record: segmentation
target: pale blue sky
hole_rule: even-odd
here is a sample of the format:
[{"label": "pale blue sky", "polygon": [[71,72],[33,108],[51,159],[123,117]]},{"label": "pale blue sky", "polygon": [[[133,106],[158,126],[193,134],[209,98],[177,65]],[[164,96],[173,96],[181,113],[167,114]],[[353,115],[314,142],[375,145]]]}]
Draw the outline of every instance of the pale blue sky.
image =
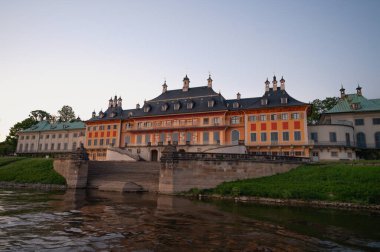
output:
[{"label": "pale blue sky", "polygon": [[338,96],[341,82],[348,92],[354,92],[358,82],[363,88],[363,95],[369,98],[380,98],[380,0],[358,1],[335,0],[315,1],[279,1],[140,1],[55,1],[51,0],[37,1],[0,0],[0,140],[3,140],[13,124],[27,117],[31,110],[42,109],[53,114],[64,105],[70,105],[82,119],[89,119],[93,110],[106,109],[108,99],[116,94],[122,96],[124,109],[131,108],[147,99],[151,99],[161,93],[164,77],[170,89],[181,88],[183,76],[187,73],[191,81],[190,86],[206,85],[209,71],[214,79],[214,89],[221,92],[226,98],[234,98],[239,91],[243,98],[263,95],[265,79],[275,74],[286,79],[286,88],[293,97],[308,103],[316,98]]}]

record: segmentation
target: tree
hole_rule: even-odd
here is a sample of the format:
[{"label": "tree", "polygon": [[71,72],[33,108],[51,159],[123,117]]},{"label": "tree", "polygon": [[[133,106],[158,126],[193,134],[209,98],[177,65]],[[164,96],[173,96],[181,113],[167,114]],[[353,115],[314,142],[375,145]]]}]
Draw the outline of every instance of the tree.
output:
[{"label": "tree", "polygon": [[31,115],[36,121],[49,120],[51,119],[51,115],[47,112],[42,110],[35,110],[30,112]]},{"label": "tree", "polygon": [[75,114],[71,106],[65,105],[64,105],[61,110],[58,110],[59,117],[59,121],[64,122],[66,122],[75,119]]},{"label": "tree", "polygon": [[8,143],[12,149],[12,151],[13,153],[16,149],[17,145],[18,135],[17,135],[19,131],[29,128],[37,123],[37,119],[36,121],[33,116],[29,116],[29,117],[20,122],[16,123],[13,127],[11,127],[8,135],[6,138],[6,143]]},{"label": "tree", "polygon": [[323,100],[316,99],[311,103],[312,107],[311,108],[311,112],[308,118],[308,123],[311,124],[316,124],[319,120],[321,116],[322,113],[326,112],[331,109],[338,103],[339,99],[338,97],[328,97]]}]

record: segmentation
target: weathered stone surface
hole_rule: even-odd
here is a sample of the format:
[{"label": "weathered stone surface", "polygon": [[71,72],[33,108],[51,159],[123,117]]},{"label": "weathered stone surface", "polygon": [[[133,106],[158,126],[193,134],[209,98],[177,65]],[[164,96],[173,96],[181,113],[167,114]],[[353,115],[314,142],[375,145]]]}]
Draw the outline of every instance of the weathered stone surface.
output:
[{"label": "weathered stone surface", "polygon": [[297,163],[265,162],[243,161],[224,161],[218,160],[214,161],[194,160],[180,160],[174,161],[166,160],[161,163],[159,186],[159,193],[172,194],[189,190],[193,188],[205,189],[214,187],[223,182],[236,180],[263,177],[286,172],[300,165]]},{"label": "weathered stone surface", "polygon": [[68,189],[69,188],[86,188],[87,186],[88,165],[88,161],[81,160],[63,159],[55,159],[53,164],[54,168],[54,170],[60,174],[66,179]]},{"label": "weathered stone surface", "polygon": [[132,182],[112,181],[108,181],[110,182],[104,182],[103,184],[99,185],[98,189],[104,191],[126,192],[140,192],[144,191],[143,187]]}]

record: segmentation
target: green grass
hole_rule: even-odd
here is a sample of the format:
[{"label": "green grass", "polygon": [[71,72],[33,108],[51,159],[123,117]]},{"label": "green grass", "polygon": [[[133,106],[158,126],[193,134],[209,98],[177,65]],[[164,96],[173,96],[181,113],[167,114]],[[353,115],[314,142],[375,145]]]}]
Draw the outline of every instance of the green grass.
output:
[{"label": "green grass", "polygon": [[200,191],[204,194],[215,194],[231,196],[251,196],[288,199],[316,200],[331,201],[348,202],[364,204],[380,204],[380,165],[373,166],[354,164],[356,165],[333,163],[326,164],[311,164],[301,166],[289,172],[268,177],[230,182],[225,182],[215,187],[217,188]]},{"label": "green grass", "polygon": [[9,158],[0,158],[0,181],[4,181],[20,183],[30,183],[53,184],[66,184],[66,181],[61,175],[54,171],[53,166],[53,159],[37,158],[18,158],[10,162]]},{"label": "green grass", "polygon": [[0,157],[0,167],[6,165],[10,163],[24,159],[23,157]]}]

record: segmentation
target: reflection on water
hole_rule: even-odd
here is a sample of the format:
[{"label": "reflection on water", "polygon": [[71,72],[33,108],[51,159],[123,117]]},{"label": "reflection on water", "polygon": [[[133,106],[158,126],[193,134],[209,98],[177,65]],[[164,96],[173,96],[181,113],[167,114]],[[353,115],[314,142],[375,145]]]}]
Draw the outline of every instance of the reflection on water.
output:
[{"label": "reflection on water", "polygon": [[125,194],[95,191],[71,191],[57,193],[16,191],[1,190],[0,195],[0,250],[11,251],[170,251],[251,251],[317,251],[330,250],[341,251],[380,250],[380,215],[371,213],[294,207],[267,206],[224,201],[202,202],[175,197],[146,194]]}]

